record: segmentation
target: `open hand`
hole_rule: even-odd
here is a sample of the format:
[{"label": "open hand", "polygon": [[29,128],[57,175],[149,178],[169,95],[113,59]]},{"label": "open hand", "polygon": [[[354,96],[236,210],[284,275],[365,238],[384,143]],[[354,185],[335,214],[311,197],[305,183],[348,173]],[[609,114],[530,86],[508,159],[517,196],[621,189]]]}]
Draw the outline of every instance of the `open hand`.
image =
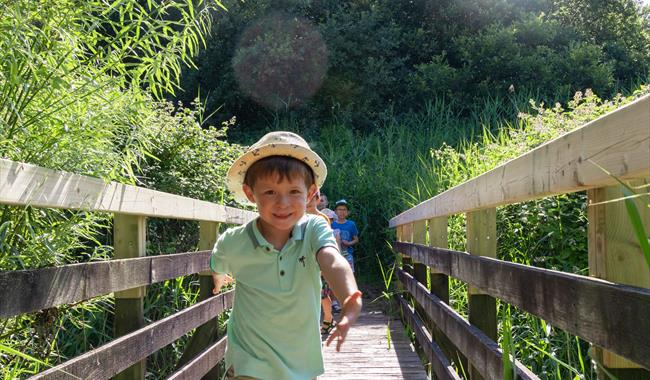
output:
[{"label": "open hand", "polygon": [[360,314],[361,308],[361,300],[357,298],[348,304],[344,305],[342,318],[337,324],[335,329],[328,339],[327,338],[326,346],[330,345],[332,341],[337,340],[336,352],[340,352],[341,347],[347,336],[349,330]]},{"label": "open hand", "polygon": [[336,351],[339,352],[341,347],[345,340],[351,324],[347,316],[343,316],[339,322],[336,325],[335,329],[328,338],[326,344],[329,347],[331,343],[335,339],[337,339]]}]

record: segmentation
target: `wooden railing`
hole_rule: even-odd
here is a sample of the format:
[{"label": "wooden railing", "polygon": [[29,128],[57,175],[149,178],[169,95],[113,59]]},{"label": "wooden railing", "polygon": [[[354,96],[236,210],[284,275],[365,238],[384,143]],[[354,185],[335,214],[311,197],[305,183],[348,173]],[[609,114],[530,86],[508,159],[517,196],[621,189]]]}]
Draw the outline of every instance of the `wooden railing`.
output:
[{"label": "wooden railing", "polygon": [[[620,379],[650,377],[650,269],[646,263],[622,202],[606,202],[623,197],[614,177],[641,185],[650,183],[650,96],[646,96],[473,179],[431,198],[391,219],[390,226],[398,230],[394,249],[402,255],[402,268],[398,270],[398,277],[406,295],[398,297],[405,319],[409,321],[438,378],[458,378],[449,360],[468,366],[470,378],[503,379],[502,352],[497,343],[496,297],[592,343],[594,355],[599,363]],[[580,190],[588,190],[588,233],[589,277],[538,268],[497,260],[496,207]],[[447,250],[448,216],[466,212],[467,252]],[[449,275],[468,284],[468,320],[463,319],[449,304]],[[524,379],[537,379],[536,375],[516,360],[517,377]],[[646,231],[650,231],[650,211],[645,200],[639,209]],[[409,307],[408,299],[416,300],[416,308]]]},{"label": "wooden railing", "polygon": [[[75,303],[111,293],[115,295],[115,314],[114,327],[116,339],[100,347],[36,375],[33,379],[108,379],[112,377],[120,379],[144,379],[146,357],[198,327],[175,372],[170,378],[200,378],[209,373],[216,379],[213,369],[223,357],[225,350],[225,337],[215,341],[217,330],[217,316],[232,306],[233,292],[228,292],[212,298],[212,281],[209,272],[209,253],[217,238],[219,223],[241,224],[254,217],[255,213],[212,203],[138,187],[103,181],[95,178],[48,169],[28,164],[0,159],[0,204],[39,207],[109,212],[114,214],[114,260],[61,266],[41,269],[0,272],[0,319],[62,305]],[[200,302],[170,316],[145,326],[143,312],[143,299],[147,285],[195,273],[200,273]],[[146,217],[198,220],[200,229],[199,251],[195,252],[145,257]]]}]

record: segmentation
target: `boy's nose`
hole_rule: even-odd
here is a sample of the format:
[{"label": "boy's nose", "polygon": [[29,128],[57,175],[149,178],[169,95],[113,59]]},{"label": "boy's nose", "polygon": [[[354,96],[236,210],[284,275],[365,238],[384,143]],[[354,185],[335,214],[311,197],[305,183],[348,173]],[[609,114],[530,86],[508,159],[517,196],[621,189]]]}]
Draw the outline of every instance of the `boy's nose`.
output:
[{"label": "boy's nose", "polygon": [[280,195],[278,201],[279,204],[282,205],[288,205],[290,203],[289,200],[289,196],[285,195]]}]

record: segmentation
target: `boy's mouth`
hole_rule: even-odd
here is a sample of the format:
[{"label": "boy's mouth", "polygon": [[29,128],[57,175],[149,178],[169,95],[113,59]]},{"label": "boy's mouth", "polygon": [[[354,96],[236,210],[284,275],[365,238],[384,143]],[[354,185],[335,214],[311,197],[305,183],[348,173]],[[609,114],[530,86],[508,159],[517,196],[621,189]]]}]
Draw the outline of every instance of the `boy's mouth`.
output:
[{"label": "boy's mouth", "polygon": [[292,214],[293,213],[290,213],[286,214],[273,214],[274,216],[275,217],[279,219],[288,219]]}]

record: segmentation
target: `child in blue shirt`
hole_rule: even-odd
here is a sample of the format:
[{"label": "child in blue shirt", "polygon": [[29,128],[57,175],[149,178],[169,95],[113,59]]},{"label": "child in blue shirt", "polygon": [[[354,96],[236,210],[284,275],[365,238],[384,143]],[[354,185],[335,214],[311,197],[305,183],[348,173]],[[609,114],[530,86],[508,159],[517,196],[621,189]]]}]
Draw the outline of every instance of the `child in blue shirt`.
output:
[{"label": "child in blue shirt", "polygon": [[220,236],[213,250],[210,264],[213,274],[215,295],[228,279],[227,274],[232,273],[236,282],[234,304],[228,323],[228,344],[226,362],[230,379],[256,379],[311,380],[324,372],[319,326],[320,308],[320,272],[343,303],[343,315],[326,344],[336,340],[338,351],[361,309],[360,293],[351,270],[340,254],[331,229],[322,217],[305,214],[307,204],[324,182],[327,172],[325,164],[300,136],[289,132],[271,132],[263,137],[232,165],[227,175],[228,187],[238,201],[256,203],[259,217],[242,226],[229,229]]},{"label": "child in blue shirt", "polygon": [[349,205],[345,199],[341,199],[335,203],[335,212],[337,216],[337,220],[334,221],[331,226],[334,231],[338,230],[340,234],[341,244],[344,251],[342,252],[354,272],[354,250],[353,246],[359,242],[359,233],[356,224],[352,221],[347,219],[349,212]]}]

